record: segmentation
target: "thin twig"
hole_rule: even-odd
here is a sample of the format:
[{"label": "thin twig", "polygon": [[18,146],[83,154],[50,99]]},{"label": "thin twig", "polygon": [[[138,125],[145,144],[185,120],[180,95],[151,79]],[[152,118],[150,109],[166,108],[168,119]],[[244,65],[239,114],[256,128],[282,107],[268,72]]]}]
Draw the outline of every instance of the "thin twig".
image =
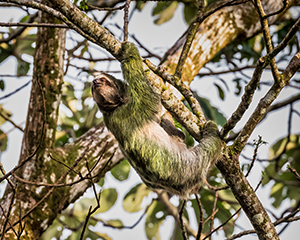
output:
[{"label": "thin twig", "polygon": [[[15,197],[16,191],[15,186],[12,182],[10,178],[7,178],[8,183],[10,186],[12,190],[12,196],[9,204],[7,213],[5,217],[5,222],[4,222],[2,231],[1,240],[3,240],[4,239],[6,227],[9,222],[9,224],[11,228],[11,224],[9,220],[10,215]],[[5,173],[5,171],[1,163],[0,164],[0,169],[2,174],[4,175]],[[5,213],[2,209],[4,216],[5,214]],[[14,232],[16,235],[15,231]]]},{"label": "thin twig", "polygon": [[[91,176],[87,176],[90,174],[88,173],[84,176],[82,176],[80,172],[75,171],[73,166],[70,167],[63,163],[59,161],[56,161],[62,164],[69,169],[69,171],[76,173],[80,178],[80,179],[73,182],[67,183],[55,184],[39,182],[34,182],[27,180],[23,179],[18,176],[13,172],[12,174],[17,180],[26,184],[37,186],[56,187],[61,187],[72,186],[81,182],[84,180],[91,180],[97,177],[97,175]],[[102,170],[103,172],[107,166],[114,156],[115,152],[110,156],[110,157],[103,167]],[[93,171],[98,164],[103,155],[103,153],[102,153],[90,171],[91,172]]]},{"label": "thin twig", "polygon": [[128,39],[128,26],[129,22],[128,17],[129,9],[131,0],[126,0],[126,2],[124,10],[124,29],[123,27],[124,31],[124,41],[127,41]]},{"label": "thin twig", "polygon": [[[7,43],[14,39],[15,39],[23,33],[26,29],[26,27],[20,27],[10,32],[8,37],[6,38],[4,38],[0,39],[0,44],[3,43]],[[37,12],[33,14],[28,16],[29,18],[27,24],[29,23],[29,24],[33,22],[34,22],[34,21],[38,15],[38,12]],[[5,24],[7,23],[2,23]]]},{"label": "thin twig", "polygon": [[3,27],[12,27],[16,26],[33,27],[41,27],[58,28],[71,28],[68,25],[64,24],[56,24],[40,23],[12,23],[0,22],[0,26]]},{"label": "thin twig", "polygon": [[158,59],[161,60],[161,57],[158,55],[153,53],[142,44],[134,35],[131,35],[132,38],[137,42],[139,46],[145,50],[149,55]]},{"label": "thin twig", "polygon": [[101,7],[95,6],[86,2],[87,6],[92,10],[104,11],[113,12],[111,11],[122,10],[125,6],[127,4],[124,4],[118,7]]},{"label": "thin twig", "polygon": [[[83,158],[88,150],[89,150],[92,139],[87,145],[83,152],[79,157],[73,164],[71,168],[67,171],[58,179],[57,183],[59,183],[71,172],[73,168],[75,168],[78,164]],[[55,187],[51,187],[51,188],[43,197],[40,201],[39,201],[29,210],[21,217],[21,221],[34,211],[44,200],[48,198],[48,197],[55,189]],[[20,222],[20,220],[16,222],[12,225],[14,226]],[[6,230],[7,232],[10,228]]]},{"label": "thin twig", "polygon": [[[284,222],[289,222],[296,221],[300,220],[300,216],[296,217],[293,217],[294,215],[300,211],[300,210],[298,207],[297,209],[285,217],[282,218],[274,222],[274,226],[276,226]],[[256,233],[255,230],[247,230],[242,232],[241,232],[237,234],[230,236],[232,237],[225,239],[228,240],[232,240],[249,234]]]},{"label": "thin twig", "polygon": [[67,168],[68,169],[72,171],[82,179],[83,178],[80,172],[78,172],[74,169],[70,169],[72,168],[70,167],[66,164],[63,162],[59,160],[54,158],[50,152],[49,156],[51,159]]},{"label": "thin twig", "polygon": [[220,133],[222,138],[225,138],[227,135],[235,126],[240,120],[248,108],[252,101],[254,93],[256,90],[262,75],[263,70],[265,62],[265,59],[261,57],[257,62],[257,63],[256,67],[252,76],[252,78],[245,88],[245,91],[243,95],[239,105],[232,115],[225,124],[222,129]]},{"label": "thin twig", "polygon": [[[18,236],[18,235],[14,228],[13,229],[10,221],[8,221],[8,223],[10,226],[15,235]],[[0,208],[3,214],[4,215],[5,215],[5,211],[0,203]],[[2,239],[4,235],[4,233],[2,236],[2,232],[0,233],[1,239]],[[4,226],[2,230],[6,229],[4,228]],[[4,217],[7,218],[7,216]],[[8,213],[10,212],[9,210]]]},{"label": "thin twig", "polygon": [[288,6],[288,0],[282,0],[283,6],[277,11],[276,12],[265,15],[264,18],[266,19],[272,16],[277,15],[283,12]]},{"label": "thin twig", "polygon": [[300,16],[297,21],[294,24],[289,30],[288,32],[282,40],[273,50],[273,51],[268,54],[269,57],[274,57],[286,47],[291,40],[300,29]]},{"label": "thin twig", "polygon": [[91,215],[92,210],[92,206],[90,206],[88,213],[85,220],[83,228],[81,232],[80,240],[82,240],[84,236],[85,231],[87,226],[87,224]]},{"label": "thin twig", "polygon": [[208,239],[206,238],[211,237],[212,234],[216,232],[221,228],[225,226],[231,219],[239,213],[242,208],[241,207],[233,214],[232,215],[232,216],[227,219],[224,223],[220,225],[212,231],[206,236],[205,237],[203,240]]},{"label": "thin twig", "polygon": [[[22,132],[24,132],[24,131],[20,126],[16,124],[8,117],[4,115],[2,111],[1,110],[0,113],[0,117],[1,117],[12,124],[14,127],[18,129]],[[1,107],[0,107],[0,110],[3,108]]]},{"label": "thin twig", "polygon": [[[218,198],[218,192],[215,192],[215,197],[214,201],[213,208],[211,216],[210,232],[214,231],[213,230],[214,222],[214,217],[217,210],[216,207],[217,202]],[[211,240],[211,235],[209,237]]]},{"label": "thin twig", "polygon": [[[240,212],[242,208],[240,207],[234,214],[227,219],[224,223],[220,225],[208,234],[203,240],[208,238],[209,237],[215,232],[216,232],[221,228],[225,226],[230,220]],[[255,193],[262,182],[262,178],[256,187],[255,191]]]},{"label": "thin twig", "polygon": [[[166,210],[169,214],[173,216],[173,217],[179,226],[181,224],[181,220],[179,219],[179,215],[178,210],[170,201],[167,193],[161,190],[152,190],[156,193],[157,193],[159,201],[163,204]],[[188,233],[196,238],[197,232],[193,230],[189,224],[187,219],[183,216],[183,221],[187,230]]]},{"label": "thin twig", "polygon": [[245,177],[249,177],[248,176],[250,173],[254,165],[255,160],[257,159],[257,155],[258,149],[261,145],[263,143],[261,139],[263,138],[260,135],[259,138],[255,144],[255,147],[251,163],[250,162],[250,166],[245,176]]},{"label": "thin twig", "polygon": [[[261,1],[262,0],[255,0],[254,5],[256,8],[259,15],[262,27],[262,30],[267,51],[268,54],[272,52],[273,50],[273,44],[269,28],[268,21],[266,17],[267,16],[264,11]],[[280,78],[280,75],[278,70],[277,65],[275,61],[275,58],[271,58],[270,60],[270,64],[272,72],[273,77],[276,82],[279,82]]]},{"label": "thin twig", "polygon": [[209,184],[207,180],[205,178],[204,182],[207,187],[211,190],[215,191],[219,191],[224,190],[229,188],[229,186],[228,185],[221,187],[215,187]]},{"label": "thin twig", "polygon": [[20,87],[16,89],[12,92],[8,94],[7,94],[4,96],[0,97],[0,100],[2,100],[9,97],[14,94],[21,90],[31,83],[31,80],[29,81]]},{"label": "thin twig", "polygon": [[300,182],[300,176],[298,172],[296,170],[290,166],[288,166],[288,168],[296,177]]},{"label": "thin twig", "polygon": [[101,192],[100,190],[99,195],[97,194],[95,185],[92,179],[91,172],[89,166],[87,158],[86,161],[86,165],[88,173],[87,174],[90,178],[90,180],[94,194],[97,204],[93,210],[91,205],[88,212],[88,213],[86,217],[85,221],[81,234],[80,240],[82,240],[84,236],[84,233],[85,231],[89,220],[93,213],[94,214],[100,207],[100,202]]},{"label": "thin twig", "polygon": [[[44,129],[46,121],[46,105],[45,96],[43,90],[43,89],[40,82],[38,78],[37,77],[36,81],[38,85],[41,92],[43,103],[43,121],[41,131],[40,141],[39,141],[37,146],[35,150],[32,154],[19,164],[19,167],[23,165],[33,157],[37,152],[39,148],[43,138],[44,134]],[[3,231],[3,237],[5,233],[6,232],[15,226],[15,225],[19,223],[19,222],[20,221],[17,221],[9,228],[5,230],[4,228]],[[31,213],[31,211],[28,211],[30,212],[26,215],[21,218],[23,219]],[[9,174],[6,174],[2,177],[8,178],[4,176],[6,176]],[[14,172],[12,171],[11,171],[10,174]],[[20,222],[21,225],[23,223],[21,222]],[[2,181],[0,178],[0,182]],[[11,211],[10,209],[9,212]]]},{"label": "thin twig", "polygon": [[204,225],[203,220],[203,210],[201,202],[198,195],[196,193],[195,195],[199,208],[199,213],[200,211],[199,217],[199,221],[198,230],[196,238],[196,240],[200,240],[202,231]]},{"label": "thin twig", "polygon": [[[73,22],[69,21],[69,19],[60,12],[46,5],[36,1],[30,0],[9,0],[12,3],[23,6],[29,7],[40,10],[49,14],[55,17],[64,22],[72,29],[73,29],[85,38],[98,45],[100,43],[99,42],[88,34],[87,34],[84,32],[77,26]],[[0,0],[2,1],[0,2],[5,2],[5,0]]]},{"label": "thin twig", "polygon": [[297,71],[300,67],[300,52],[299,52],[293,56],[285,70],[282,75],[281,82],[279,83],[275,81],[273,85],[260,101],[252,114],[234,142],[230,147],[232,149],[236,152],[241,152],[254,129],[261,120],[264,114],[273,102],[277,97],[282,89],[286,86],[291,78]]},{"label": "thin twig", "polygon": [[179,212],[179,217],[181,225],[183,239],[185,240],[189,240],[188,239],[186,228],[183,220],[183,214],[186,202],[186,200],[183,200],[183,202]]},{"label": "thin twig", "polygon": [[102,222],[105,227],[108,227],[116,229],[132,229],[136,227],[141,221],[146,214],[148,210],[153,203],[154,202],[158,200],[154,199],[153,199],[149,205],[147,205],[147,206],[142,214],[134,224],[130,226],[114,226],[101,219],[93,218],[97,221],[98,221]]}]

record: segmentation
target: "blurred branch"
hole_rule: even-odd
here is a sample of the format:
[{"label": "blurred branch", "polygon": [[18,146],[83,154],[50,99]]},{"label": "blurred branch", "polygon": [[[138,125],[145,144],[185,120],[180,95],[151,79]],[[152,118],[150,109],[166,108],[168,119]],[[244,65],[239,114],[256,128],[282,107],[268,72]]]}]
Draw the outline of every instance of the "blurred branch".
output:
[{"label": "blurred branch", "polygon": [[[256,0],[253,2],[255,6],[260,17],[260,18],[262,29],[263,34],[266,46],[267,52],[269,55],[273,50],[273,44],[269,28],[269,26],[267,18],[266,19],[267,16],[264,11],[261,1],[262,0]],[[275,81],[278,82],[279,82],[280,78],[280,76],[275,59],[274,57],[270,56],[270,65],[272,70],[272,74]]]},{"label": "blurred branch", "polygon": [[[3,114],[4,113],[0,111],[0,117],[1,117],[12,124],[14,127],[18,129],[22,132],[24,132],[24,131],[21,127],[16,124],[8,117]],[[0,109],[1,111],[1,107]]]},{"label": "blurred branch", "polygon": [[[69,28],[69,26],[65,24],[56,24],[40,23],[10,23],[0,22],[0,26],[3,27],[11,27],[15,26],[32,27],[42,27],[59,28]],[[1,39],[0,42],[2,42],[8,39]],[[18,35],[20,35],[19,33]]]},{"label": "blurred branch", "polygon": [[[18,36],[20,36],[25,30],[27,26],[26,27],[22,27],[17,29],[13,31],[9,34],[9,37],[0,39],[0,43],[6,43],[10,41]],[[24,26],[29,24],[30,26],[34,20],[35,20],[38,15],[38,13],[37,12],[31,15],[30,15],[27,23],[5,23],[1,22],[0,25],[1,26],[6,26],[10,27],[14,25],[12,24],[17,24],[17,26]],[[20,24],[26,24],[24,25],[18,25]]]},{"label": "blurred branch", "polygon": [[[273,224],[276,226],[284,222],[292,222],[300,220],[300,216],[294,217],[294,215],[298,213],[300,210],[299,208],[297,209],[285,217],[282,218],[274,222]],[[253,230],[247,230],[242,232],[241,232],[237,234],[232,235],[231,237],[226,239],[227,240],[231,240],[239,238],[246,235],[255,233],[255,231]]]},{"label": "blurred branch", "polygon": [[189,53],[190,49],[195,38],[197,32],[198,32],[200,24],[207,18],[219,10],[227,6],[229,6],[241,4],[250,1],[248,0],[230,0],[223,3],[222,3],[214,8],[209,10],[206,12],[204,12],[204,3],[200,3],[202,2],[200,0],[198,12],[195,20],[189,27],[184,45],[179,58],[178,64],[177,64],[174,76],[178,77],[180,79],[181,77],[183,68]]},{"label": "blurred branch", "polygon": [[[158,198],[166,208],[167,212],[174,217],[175,221],[179,224],[181,223],[178,210],[169,200],[168,194],[166,192],[159,190],[154,190],[154,192],[156,192],[158,196]],[[188,233],[195,237],[196,237],[197,233],[191,228],[186,218],[183,215],[182,220]]]},{"label": "blurred branch", "polygon": [[295,169],[290,166],[288,166],[288,169],[294,174],[296,178],[300,181],[300,176],[298,172],[295,170],[297,169]]}]

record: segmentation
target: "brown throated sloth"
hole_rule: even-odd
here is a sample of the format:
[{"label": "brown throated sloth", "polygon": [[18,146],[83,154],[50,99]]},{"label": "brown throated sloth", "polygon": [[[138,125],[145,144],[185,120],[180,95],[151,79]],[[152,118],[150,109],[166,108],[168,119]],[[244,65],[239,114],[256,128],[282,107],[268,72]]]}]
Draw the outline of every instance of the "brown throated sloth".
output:
[{"label": "brown throated sloth", "polygon": [[221,157],[222,142],[219,136],[219,132],[216,124],[210,121],[206,123],[203,129],[201,141],[194,147],[188,148],[182,140],[184,137],[183,133],[175,128],[168,120],[161,120],[158,114],[161,108],[160,96],[155,93],[147,81],[143,70],[142,61],[137,49],[134,44],[125,41],[122,45],[122,58],[121,63],[123,75],[127,83],[117,79],[110,75],[106,74],[101,74],[95,78],[92,84],[92,91],[93,97],[103,115],[104,120],[107,127],[114,135],[118,141],[120,148],[130,163],[140,176],[147,186],[153,188],[164,189],[171,193],[177,194],[183,198],[187,198],[189,194],[197,192],[201,183],[206,177],[210,168]]}]

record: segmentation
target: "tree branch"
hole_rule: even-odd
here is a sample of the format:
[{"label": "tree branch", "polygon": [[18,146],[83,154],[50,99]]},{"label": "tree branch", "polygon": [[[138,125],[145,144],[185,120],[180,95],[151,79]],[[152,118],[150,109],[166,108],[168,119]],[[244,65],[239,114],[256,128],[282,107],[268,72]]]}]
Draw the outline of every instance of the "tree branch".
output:
[{"label": "tree branch", "polygon": [[260,101],[258,105],[253,113],[243,128],[231,147],[229,147],[237,153],[241,152],[247,142],[247,141],[251,134],[266,112],[272,103],[277,97],[280,92],[288,83],[291,78],[300,67],[300,52],[298,52],[291,60],[282,75],[280,82],[275,82],[267,93]]}]

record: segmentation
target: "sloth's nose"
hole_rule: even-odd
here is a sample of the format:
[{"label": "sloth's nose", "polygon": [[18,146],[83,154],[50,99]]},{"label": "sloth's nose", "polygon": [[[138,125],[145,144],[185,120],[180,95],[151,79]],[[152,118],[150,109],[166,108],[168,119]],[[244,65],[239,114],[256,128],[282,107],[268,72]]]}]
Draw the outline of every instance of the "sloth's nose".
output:
[{"label": "sloth's nose", "polygon": [[96,84],[100,81],[98,80],[100,79],[96,78],[91,82],[94,84]]},{"label": "sloth's nose", "polygon": [[95,78],[92,82],[92,86],[100,85],[104,82],[100,79],[102,78]]}]

